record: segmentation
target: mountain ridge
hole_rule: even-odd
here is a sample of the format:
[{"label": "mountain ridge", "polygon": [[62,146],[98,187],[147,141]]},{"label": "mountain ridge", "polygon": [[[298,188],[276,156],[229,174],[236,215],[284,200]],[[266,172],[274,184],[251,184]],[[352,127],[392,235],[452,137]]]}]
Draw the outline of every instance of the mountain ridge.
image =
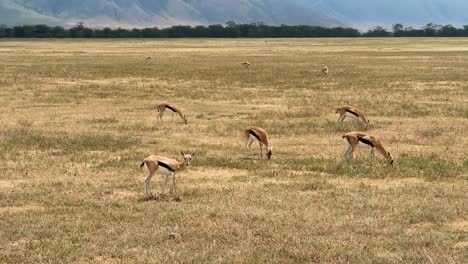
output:
[{"label": "mountain ridge", "polygon": [[388,27],[395,23],[400,23],[411,26],[420,26],[432,22],[442,24],[448,24],[459,25],[468,24],[468,1],[460,0],[395,0],[391,2],[364,0],[291,0],[287,1],[279,0],[149,0],[0,0],[0,24],[7,25],[39,24],[58,25],[69,27],[81,22],[90,27],[122,27],[126,28],[139,27],[166,27],[176,25],[194,25],[223,24],[227,21],[234,21],[238,23],[247,23],[262,22],[273,25],[288,24],[292,25],[343,26],[350,26],[362,29],[380,25]]}]

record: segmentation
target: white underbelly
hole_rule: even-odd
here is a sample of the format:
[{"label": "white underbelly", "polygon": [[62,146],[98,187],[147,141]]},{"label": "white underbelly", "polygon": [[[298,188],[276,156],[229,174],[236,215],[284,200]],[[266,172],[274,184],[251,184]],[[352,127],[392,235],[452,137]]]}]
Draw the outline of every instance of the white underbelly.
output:
[{"label": "white underbelly", "polygon": [[251,134],[250,135],[250,140],[257,141],[259,141],[256,137]]},{"label": "white underbelly", "polygon": [[161,166],[158,166],[158,170],[157,168],[156,173],[167,175],[173,174],[172,173],[172,172],[166,168]]},{"label": "white underbelly", "polygon": [[344,112],[346,113],[344,114],[346,117],[357,118],[357,116],[348,112]]},{"label": "white underbelly", "polygon": [[357,145],[359,147],[368,148],[372,148],[372,146],[371,146],[360,141],[359,141]]}]

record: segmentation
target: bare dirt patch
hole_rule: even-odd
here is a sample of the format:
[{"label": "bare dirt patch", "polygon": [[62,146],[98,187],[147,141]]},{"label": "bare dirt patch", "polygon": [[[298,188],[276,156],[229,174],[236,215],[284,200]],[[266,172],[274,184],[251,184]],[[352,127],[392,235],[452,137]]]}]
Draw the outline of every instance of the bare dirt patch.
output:
[{"label": "bare dirt patch", "polygon": [[21,180],[0,180],[0,193],[4,191],[11,191],[17,188],[17,187],[27,181]]},{"label": "bare dirt patch", "polygon": [[449,225],[453,230],[461,232],[468,232],[468,220],[459,220],[461,221],[456,221],[449,224]]}]

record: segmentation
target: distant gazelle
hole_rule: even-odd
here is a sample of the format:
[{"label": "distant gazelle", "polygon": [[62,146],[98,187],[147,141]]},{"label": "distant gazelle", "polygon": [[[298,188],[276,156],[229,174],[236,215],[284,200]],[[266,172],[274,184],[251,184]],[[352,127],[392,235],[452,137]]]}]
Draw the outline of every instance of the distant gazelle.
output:
[{"label": "distant gazelle", "polygon": [[145,180],[145,192],[148,197],[154,197],[151,190],[151,178],[157,173],[164,175],[164,181],[161,187],[161,195],[164,195],[166,185],[172,175],[173,185],[173,194],[176,199],[181,199],[177,196],[176,185],[176,173],[182,172],[184,170],[191,164],[192,157],[196,154],[194,153],[190,154],[186,154],[181,151],[184,161],[180,162],[174,159],[168,158],[163,156],[151,155],[144,159],[140,166],[140,168],[147,170],[149,173]]},{"label": "distant gazelle", "polygon": [[251,63],[247,62],[243,62],[242,64],[245,68],[249,68],[251,65]]},{"label": "distant gazelle", "polygon": [[148,62],[152,60],[152,57],[147,57],[145,60],[145,62]]},{"label": "distant gazelle", "polygon": [[184,121],[184,124],[188,124],[186,116],[177,108],[173,105],[168,103],[160,103],[156,108],[157,112],[158,112],[157,116],[157,120],[162,120],[164,113],[166,110],[167,108],[172,114],[172,121],[174,121],[174,116],[177,115]]},{"label": "distant gazelle", "polygon": [[263,145],[267,146],[266,147],[266,154],[268,159],[270,160],[272,155],[272,147],[270,146],[267,132],[262,128],[254,126],[250,126],[245,129],[245,132],[246,147],[251,153],[251,145],[255,142],[253,141],[258,141],[260,148],[261,152],[260,153],[260,157],[262,160],[263,156]]},{"label": "distant gazelle", "polygon": [[330,74],[329,73],[329,68],[326,66],[322,68],[322,72],[326,75]]},{"label": "distant gazelle", "polygon": [[350,132],[343,135],[345,143],[345,150],[343,156],[346,161],[351,161],[353,157],[353,153],[358,146],[365,147],[369,148],[369,157],[370,159],[374,158],[375,154],[375,148],[383,156],[385,157],[391,166],[393,166],[394,160],[393,156],[387,151],[382,142],[377,136],[371,135],[367,133],[357,132]]},{"label": "distant gazelle", "polygon": [[337,125],[341,125],[346,117],[356,118],[356,125],[359,126],[359,122],[360,122],[364,123],[365,127],[365,129],[367,129],[369,121],[363,111],[355,107],[344,105],[346,106],[341,106],[336,108],[336,112],[334,113],[339,113],[339,117],[337,121]]}]

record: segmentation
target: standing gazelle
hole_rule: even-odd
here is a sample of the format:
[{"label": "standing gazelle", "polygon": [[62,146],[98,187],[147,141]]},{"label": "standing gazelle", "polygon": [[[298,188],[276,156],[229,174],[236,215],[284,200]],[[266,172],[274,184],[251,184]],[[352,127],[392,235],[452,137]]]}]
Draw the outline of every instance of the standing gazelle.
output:
[{"label": "standing gazelle", "polygon": [[166,185],[170,177],[172,176],[173,182],[173,194],[176,199],[181,199],[177,196],[176,187],[176,181],[175,177],[176,173],[181,172],[187,168],[191,163],[192,157],[196,154],[186,154],[183,152],[180,153],[183,155],[184,162],[178,162],[177,160],[169,158],[163,156],[151,155],[144,159],[139,168],[143,168],[149,171],[149,175],[145,178],[145,191],[149,198],[153,197],[151,189],[151,178],[157,173],[164,175],[164,181],[161,187],[161,195],[164,195]]},{"label": "standing gazelle", "polygon": [[251,63],[247,62],[243,62],[242,65],[243,66],[246,68],[249,68],[251,65]]},{"label": "standing gazelle", "polygon": [[156,108],[157,112],[158,112],[157,116],[157,120],[161,120],[162,121],[163,116],[166,109],[169,109],[172,114],[172,121],[174,121],[174,116],[177,115],[184,121],[184,124],[188,124],[186,116],[182,114],[182,112],[177,108],[175,106],[168,103],[160,103]]},{"label": "standing gazelle", "polygon": [[365,129],[367,129],[369,121],[363,111],[355,107],[344,105],[346,106],[341,106],[337,108],[335,113],[339,113],[339,117],[337,121],[337,125],[338,125],[342,124],[345,118],[348,117],[356,118],[356,125],[359,126],[359,122],[363,122],[365,125]]},{"label": "standing gazelle", "polygon": [[386,150],[381,140],[377,136],[371,135],[367,133],[357,132],[349,132],[343,136],[345,143],[345,150],[343,156],[346,161],[351,161],[353,157],[353,153],[356,149],[357,146],[364,147],[369,147],[369,157],[370,159],[374,158],[375,154],[375,148],[383,156],[385,157],[391,166],[393,166],[394,159],[390,152]]},{"label": "standing gazelle", "polygon": [[260,153],[260,157],[262,160],[263,156],[263,145],[265,145],[267,149],[267,153],[266,154],[268,159],[270,160],[272,155],[272,148],[269,144],[269,141],[267,132],[262,128],[254,126],[250,126],[245,129],[245,133],[246,147],[250,152],[251,150],[251,146],[254,142],[256,140],[258,141],[260,148],[261,152]]}]

